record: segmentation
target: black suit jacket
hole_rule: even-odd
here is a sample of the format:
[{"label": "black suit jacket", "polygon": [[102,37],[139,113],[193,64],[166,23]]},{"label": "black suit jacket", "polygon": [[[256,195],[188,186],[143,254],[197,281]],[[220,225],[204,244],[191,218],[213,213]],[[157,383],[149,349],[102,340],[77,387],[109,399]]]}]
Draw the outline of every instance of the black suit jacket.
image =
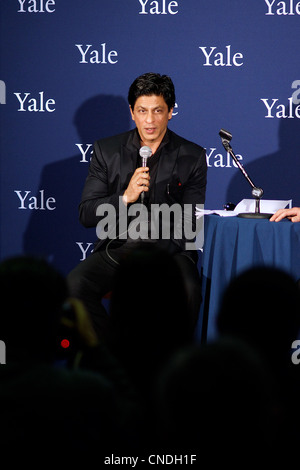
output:
[{"label": "black suit jacket", "polygon": [[[139,149],[135,144],[134,136],[136,129],[124,133],[99,140],[94,143],[93,153],[79,208],[79,215],[81,223],[86,227],[96,227],[102,217],[96,215],[98,206],[104,204],[111,204],[115,209],[118,218],[121,211],[129,209],[120,201],[136,168],[137,157]],[[207,178],[207,172],[206,153],[204,148],[179,136],[168,129],[168,141],[161,150],[154,187],[154,203],[159,205],[164,204],[172,205],[176,203],[182,205],[190,203],[193,207],[192,223],[194,228],[196,223],[195,212],[195,205],[204,204]],[[172,240],[179,250],[185,250],[184,236],[182,240]],[[95,246],[95,250],[99,249],[105,241],[99,239]]]}]

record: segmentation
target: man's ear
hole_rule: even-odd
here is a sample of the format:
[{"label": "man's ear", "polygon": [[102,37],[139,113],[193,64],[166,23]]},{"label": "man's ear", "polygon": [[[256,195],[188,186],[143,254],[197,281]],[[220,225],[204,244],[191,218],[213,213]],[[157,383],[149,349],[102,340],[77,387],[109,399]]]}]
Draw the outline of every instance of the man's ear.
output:
[{"label": "man's ear", "polygon": [[129,106],[130,111],[131,115],[133,121],[135,121],[134,114],[134,112],[131,106]]}]

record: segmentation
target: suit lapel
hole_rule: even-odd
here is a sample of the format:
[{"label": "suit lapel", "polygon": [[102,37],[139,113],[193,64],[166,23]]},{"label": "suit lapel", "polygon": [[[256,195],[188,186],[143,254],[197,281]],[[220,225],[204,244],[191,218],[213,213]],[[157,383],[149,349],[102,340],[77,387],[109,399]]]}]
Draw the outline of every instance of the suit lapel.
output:
[{"label": "suit lapel", "polygon": [[156,177],[155,190],[155,202],[159,202],[164,200],[167,190],[167,186],[171,181],[174,170],[176,163],[179,150],[180,146],[176,142],[175,135],[169,130],[170,136],[170,141],[162,148],[162,152],[159,160],[158,169]]}]

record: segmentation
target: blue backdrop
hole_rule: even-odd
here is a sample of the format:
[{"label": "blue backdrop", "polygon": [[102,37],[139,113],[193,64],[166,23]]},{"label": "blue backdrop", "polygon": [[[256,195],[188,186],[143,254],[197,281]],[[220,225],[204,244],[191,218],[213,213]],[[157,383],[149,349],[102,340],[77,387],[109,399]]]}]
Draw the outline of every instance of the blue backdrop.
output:
[{"label": "blue backdrop", "polygon": [[176,107],[170,125],[171,130],[206,147],[208,164],[207,209],[221,209],[224,203],[251,197],[251,188],[223,148],[218,133],[222,127],[233,133],[232,147],[254,183],[264,189],[266,199],[292,199],[294,205],[300,205],[299,179],[300,161],[300,76],[298,51],[300,35],[300,4],[296,1],[258,0],[252,1],[226,0],[1,0],[0,102],[1,136],[1,258],[25,252],[43,254],[65,274],[90,252],[96,236],[95,229],[85,229],[79,224],[77,210],[93,143],[97,139],[128,130],[133,127],[127,104],[128,85],[141,73],[152,71],[170,75],[176,87]]}]

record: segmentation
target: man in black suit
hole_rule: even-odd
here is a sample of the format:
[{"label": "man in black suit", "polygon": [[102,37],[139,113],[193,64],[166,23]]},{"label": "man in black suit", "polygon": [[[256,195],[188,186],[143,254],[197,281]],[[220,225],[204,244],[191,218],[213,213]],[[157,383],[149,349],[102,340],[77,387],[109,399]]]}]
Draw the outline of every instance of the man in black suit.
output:
[{"label": "man in black suit", "polygon": [[[205,149],[177,135],[167,128],[175,103],[175,88],[169,76],[152,73],[146,73],[135,79],[129,89],[128,98],[131,116],[136,125],[135,129],[116,136],[106,138],[95,142],[92,157],[79,208],[80,220],[85,227],[97,227],[98,240],[92,254],[71,271],[68,277],[71,295],[83,300],[91,315],[99,335],[104,338],[107,322],[107,314],[101,303],[102,297],[112,289],[114,273],[125,254],[136,247],[138,243],[154,243],[161,249],[166,250],[174,256],[179,264],[185,284],[192,324],[196,323],[201,301],[200,280],[197,265],[197,250],[191,247],[196,229],[195,207],[205,202],[207,167]],[[141,165],[140,149],[145,146],[151,149],[146,168]],[[150,292],[155,290],[155,278],[152,286],[147,286]],[[134,290],[139,286],[132,286],[132,295],[134,300]],[[175,209],[171,214],[170,208]]]}]

